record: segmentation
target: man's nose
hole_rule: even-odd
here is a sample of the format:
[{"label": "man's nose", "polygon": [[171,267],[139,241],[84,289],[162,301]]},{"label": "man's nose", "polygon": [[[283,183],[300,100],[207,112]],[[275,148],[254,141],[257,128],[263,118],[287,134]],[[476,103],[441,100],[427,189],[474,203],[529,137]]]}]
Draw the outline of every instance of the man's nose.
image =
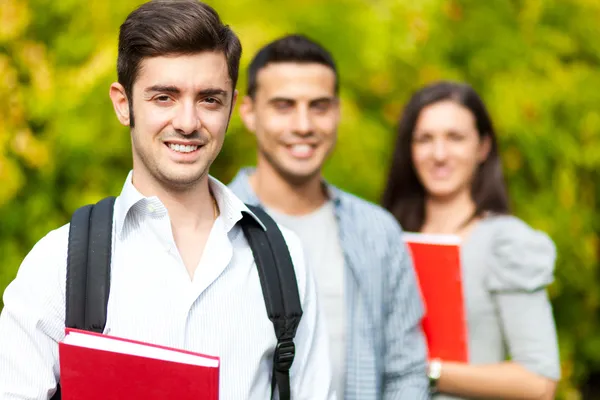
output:
[{"label": "man's nose", "polygon": [[312,133],[313,127],[311,117],[309,111],[306,107],[300,107],[295,114],[294,123],[293,129],[295,134],[302,135],[308,135]]},{"label": "man's nose", "polygon": [[174,129],[183,134],[188,135],[200,130],[201,126],[200,118],[199,113],[196,106],[192,101],[188,103],[182,103],[178,109],[177,108],[177,113],[172,123]]}]

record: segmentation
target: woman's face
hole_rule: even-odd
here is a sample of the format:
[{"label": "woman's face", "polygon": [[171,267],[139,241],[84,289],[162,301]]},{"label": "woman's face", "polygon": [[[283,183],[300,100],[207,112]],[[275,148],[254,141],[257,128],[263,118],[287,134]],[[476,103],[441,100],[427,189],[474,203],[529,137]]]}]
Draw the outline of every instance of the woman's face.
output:
[{"label": "woman's face", "polygon": [[470,191],[472,180],[478,165],[485,160],[489,152],[490,144],[488,135],[482,141],[476,127],[475,118],[469,109],[451,100],[444,100],[430,105],[422,109],[417,121],[413,135],[412,146],[412,158],[417,175],[424,187],[428,196],[441,199],[453,197],[465,191]]}]

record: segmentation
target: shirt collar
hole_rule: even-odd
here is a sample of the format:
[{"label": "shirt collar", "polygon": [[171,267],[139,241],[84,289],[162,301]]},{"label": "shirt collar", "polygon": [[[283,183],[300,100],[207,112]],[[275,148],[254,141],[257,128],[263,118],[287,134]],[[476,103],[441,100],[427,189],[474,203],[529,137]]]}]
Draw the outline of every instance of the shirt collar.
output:
[{"label": "shirt collar", "polygon": [[[264,230],[267,230],[263,223],[230,189],[218,180],[209,175],[209,186],[217,202],[225,230],[228,232],[242,219],[244,213],[248,214],[257,221]],[[132,177],[133,171],[130,171],[124,184],[120,196],[116,199],[115,212],[116,234],[121,235],[129,214],[135,205],[143,201],[160,201],[156,196],[150,197],[143,196],[135,187],[132,182]]]},{"label": "shirt collar", "polygon": [[[260,200],[250,184],[249,177],[255,172],[256,168],[252,167],[245,167],[240,170],[230,184],[230,187],[234,189],[244,199],[250,204],[256,206],[260,206],[261,204]],[[343,198],[342,191],[333,185],[330,184],[322,177],[322,183],[329,200],[330,198],[336,208],[340,206]]]}]

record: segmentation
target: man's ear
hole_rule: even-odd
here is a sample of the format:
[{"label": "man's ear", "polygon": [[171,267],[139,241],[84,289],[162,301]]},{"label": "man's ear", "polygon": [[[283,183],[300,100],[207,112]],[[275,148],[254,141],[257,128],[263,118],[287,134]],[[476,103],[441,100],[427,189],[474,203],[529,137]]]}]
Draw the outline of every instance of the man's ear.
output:
[{"label": "man's ear", "polygon": [[116,82],[110,86],[110,90],[109,94],[115,111],[118,119],[122,125],[126,126],[130,126],[130,114],[129,103],[124,87],[120,83]]},{"label": "man's ear", "polygon": [[234,109],[237,103],[238,98],[239,94],[238,90],[237,89],[233,91],[232,102],[232,106],[231,104],[232,109]]},{"label": "man's ear", "polygon": [[250,132],[254,133],[256,124],[255,119],[256,119],[255,112],[254,103],[253,99],[249,96],[245,96],[242,101],[240,105],[239,113],[242,121],[246,127]]},{"label": "man's ear", "polygon": [[336,124],[337,126],[340,122],[341,116],[341,100],[339,96],[336,96],[335,101],[335,112]]}]

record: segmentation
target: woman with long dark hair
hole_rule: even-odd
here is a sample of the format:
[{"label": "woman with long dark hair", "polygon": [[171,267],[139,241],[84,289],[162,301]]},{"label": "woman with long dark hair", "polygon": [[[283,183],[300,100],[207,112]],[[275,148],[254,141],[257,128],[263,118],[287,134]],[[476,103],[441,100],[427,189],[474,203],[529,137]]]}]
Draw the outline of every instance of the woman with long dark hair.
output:
[{"label": "woman with long dark hair", "polygon": [[555,323],[545,287],[552,282],[556,255],[554,244],[547,235],[534,229],[509,213],[508,199],[493,124],[482,100],[469,85],[451,82],[437,82],[416,92],[406,106],[399,124],[397,141],[387,185],[382,200],[383,206],[393,213],[406,231],[429,233],[455,234],[462,238],[461,257],[468,332],[469,358],[468,364],[430,359],[429,374],[436,391],[434,398],[552,399],[560,376],[560,368]]}]

